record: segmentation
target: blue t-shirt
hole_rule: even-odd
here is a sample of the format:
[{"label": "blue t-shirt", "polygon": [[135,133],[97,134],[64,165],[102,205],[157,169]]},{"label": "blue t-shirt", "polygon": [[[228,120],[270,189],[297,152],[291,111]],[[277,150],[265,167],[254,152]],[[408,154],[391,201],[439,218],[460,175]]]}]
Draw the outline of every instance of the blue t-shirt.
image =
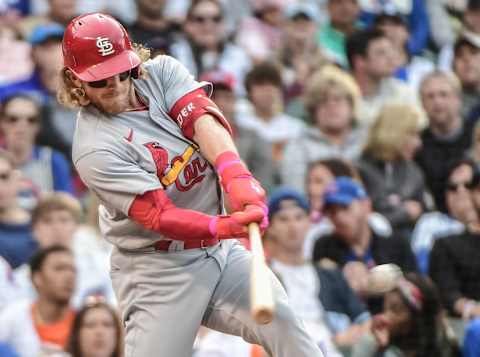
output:
[{"label": "blue t-shirt", "polygon": [[14,269],[23,264],[28,262],[33,253],[37,250],[37,243],[33,238],[30,224],[12,224],[0,223],[0,254],[10,265]]}]

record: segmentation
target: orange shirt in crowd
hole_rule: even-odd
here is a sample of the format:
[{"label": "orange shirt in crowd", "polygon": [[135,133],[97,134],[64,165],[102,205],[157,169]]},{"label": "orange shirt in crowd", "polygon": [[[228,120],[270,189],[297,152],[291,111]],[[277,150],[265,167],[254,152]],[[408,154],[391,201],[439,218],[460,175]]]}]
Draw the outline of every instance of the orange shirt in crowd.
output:
[{"label": "orange shirt in crowd", "polygon": [[263,348],[259,345],[252,345],[252,347],[250,357],[263,357],[265,356],[263,352]]},{"label": "orange shirt in crowd", "polygon": [[67,344],[73,322],[75,315],[75,311],[71,309],[66,313],[64,318],[56,322],[48,324],[38,321],[36,310],[36,304],[32,304],[32,309],[31,311],[35,329],[41,341],[51,343],[59,346],[63,348]]}]

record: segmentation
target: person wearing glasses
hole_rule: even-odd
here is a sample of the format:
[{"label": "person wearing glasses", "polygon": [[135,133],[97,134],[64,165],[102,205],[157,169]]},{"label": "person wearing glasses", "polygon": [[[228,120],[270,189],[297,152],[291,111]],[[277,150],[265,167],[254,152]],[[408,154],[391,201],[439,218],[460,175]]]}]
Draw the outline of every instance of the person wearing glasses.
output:
[{"label": "person wearing glasses", "polygon": [[465,158],[461,158],[450,163],[447,173],[447,181],[444,197],[446,212],[440,211],[425,212],[418,220],[412,233],[411,241],[412,249],[416,257],[420,272],[424,274],[428,273],[430,253],[433,245],[435,241],[449,235],[463,233],[467,226],[478,221],[478,215],[475,209],[471,194],[471,189],[480,179],[478,177],[474,181],[475,164],[469,159]]},{"label": "person wearing glasses", "polygon": [[188,70],[196,77],[200,77],[204,74],[211,71],[218,70],[228,73],[234,77],[234,88],[236,93],[244,94],[243,81],[245,76],[251,66],[251,62],[248,56],[244,50],[227,39],[228,33],[224,17],[224,10],[220,2],[216,0],[198,0],[193,1],[187,13],[184,26],[185,37],[181,38],[170,47],[171,54],[187,67]]},{"label": "person wearing glasses", "polygon": [[[162,55],[150,60],[149,51],[140,46],[132,45],[123,26],[109,15],[94,13],[76,17],[67,27],[63,41],[64,67],[62,71],[63,88],[58,99],[66,105],[80,107],[73,147],[73,162],[83,181],[100,200],[99,214],[102,233],[114,246],[111,258],[111,277],[125,328],[125,356],[163,356],[190,357],[196,333],[201,325],[230,334],[242,336],[248,342],[262,345],[271,356],[321,357],[322,353],[310,338],[288,303],[287,295],[274,275],[269,271],[276,304],[276,318],[268,325],[257,325],[250,314],[249,281],[251,254],[234,238],[248,238],[248,223],[258,223],[263,231],[268,225],[265,191],[242,162],[233,143],[231,127],[211,98],[211,83],[198,81],[173,57]],[[223,204],[224,200],[228,202],[232,214],[227,214]]]},{"label": "person wearing glasses", "polygon": [[20,205],[29,210],[33,209],[40,194],[45,192],[58,191],[73,193],[72,182],[69,163],[63,154],[49,147],[36,145],[36,139],[41,127],[42,114],[40,103],[32,96],[26,94],[18,93],[7,98],[3,101],[0,116],[0,128],[3,135],[3,148],[12,156],[15,167],[22,173],[22,185],[19,195]]}]

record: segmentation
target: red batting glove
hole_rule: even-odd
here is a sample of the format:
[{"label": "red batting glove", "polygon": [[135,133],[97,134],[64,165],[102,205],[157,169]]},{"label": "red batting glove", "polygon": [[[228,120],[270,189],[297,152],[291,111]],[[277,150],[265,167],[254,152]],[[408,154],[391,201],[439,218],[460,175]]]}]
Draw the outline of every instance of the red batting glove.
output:
[{"label": "red batting glove", "polygon": [[216,169],[221,179],[221,184],[223,189],[227,196],[231,206],[234,211],[243,211],[247,205],[255,205],[263,208],[267,216],[266,203],[265,205],[266,197],[265,191],[257,180],[256,180],[242,162],[237,154],[231,151],[227,151],[219,155],[215,162]]},{"label": "red batting glove", "polygon": [[248,224],[255,222],[260,223],[264,218],[264,212],[262,208],[257,206],[251,206],[244,211],[240,212],[236,212],[229,216],[216,216],[210,221],[209,228],[212,236],[218,239],[243,238],[248,238]]}]

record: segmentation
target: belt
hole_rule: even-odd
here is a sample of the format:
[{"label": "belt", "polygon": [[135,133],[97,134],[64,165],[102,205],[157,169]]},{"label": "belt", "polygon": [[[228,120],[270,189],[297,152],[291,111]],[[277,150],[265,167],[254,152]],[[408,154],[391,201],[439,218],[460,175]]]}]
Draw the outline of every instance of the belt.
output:
[{"label": "belt", "polygon": [[[208,247],[216,245],[219,241],[215,237],[214,239],[202,240],[188,240],[180,242],[184,244],[177,244],[178,241],[162,240],[155,242],[153,246],[155,250],[160,251],[168,251],[173,250],[178,251],[190,249],[197,249],[201,248],[204,249]],[[174,250],[170,248],[172,244],[177,245]]]}]

